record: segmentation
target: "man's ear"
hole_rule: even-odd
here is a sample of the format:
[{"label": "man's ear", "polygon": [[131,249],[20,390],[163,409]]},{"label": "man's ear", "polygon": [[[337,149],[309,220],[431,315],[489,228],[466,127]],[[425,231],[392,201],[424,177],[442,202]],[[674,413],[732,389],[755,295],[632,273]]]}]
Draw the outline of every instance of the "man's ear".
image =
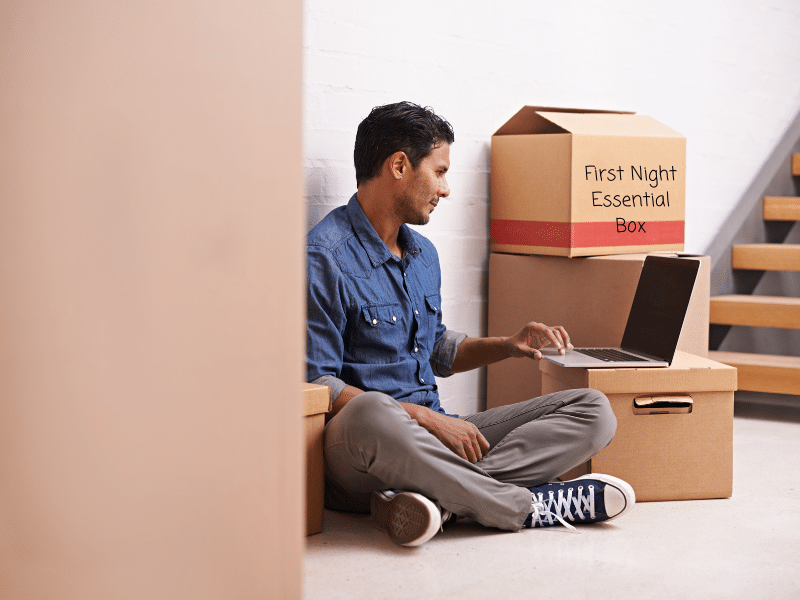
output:
[{"label": "man's ear", "polygon": [[387,159],[389,171],[392,177],[397,180],[403,179],[407,175],[410,168],[410,162],[406,154],[402,151],[398,151],[393,154]]}]

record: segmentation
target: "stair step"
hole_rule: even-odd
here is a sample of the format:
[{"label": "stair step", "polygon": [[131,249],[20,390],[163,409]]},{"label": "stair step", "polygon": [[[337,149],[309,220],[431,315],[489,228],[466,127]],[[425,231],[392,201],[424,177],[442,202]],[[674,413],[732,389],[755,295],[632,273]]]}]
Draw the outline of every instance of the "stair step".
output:
[{"label": "stair step", "polygon": [[800,244],[764,244],[756,244],[734,245],[732,251],[732,268],[737,269],[748,269],[778,271],[800,271]]},{"label": "stair step", "polygon": [[710,351],[709,358],[721,363],[736,367],[738,371],[737,377],[739,390],[744,390],[768,393],[800,395],[800,357],[755,354],[732,352]]},{"label": "stair step", "polygon": [[716,324],[780,328],[800,329],[800,298],[778,297],[770,296],[728,295],[712,297],[710,301],[710,323]]},{"label": "stair step", "polygon": [[800,153],[794,153],[792,159],[792,174],[795,176],[800,176]]},{"label": "stair step", "polygon": [[800,220],[800,197],[764,197],[764,220],[769,221],[791,221]]}]

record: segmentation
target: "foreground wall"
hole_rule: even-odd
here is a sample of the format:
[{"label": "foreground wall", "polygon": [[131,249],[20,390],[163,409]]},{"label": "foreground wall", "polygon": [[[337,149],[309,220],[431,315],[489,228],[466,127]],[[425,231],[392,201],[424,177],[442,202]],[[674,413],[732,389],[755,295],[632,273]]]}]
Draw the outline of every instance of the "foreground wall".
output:
[{"label": "foreground wall", "polygon": [[[352,148],[356,126],[374,105],[405,99],[432,106],[454,124],[457,140],[452,150],[451,197],[440,204],[424,232],[437,245],[444,266],[443,305],[448,326],[475,334],[485,333],[490,141],[492,133],[524,104],[629,110],[654,117],[687,137],[686,251],[703,253],[797,111],[800,98],[800,5],[795,0],[644,3],[631,1],[553,3],[516,0],[492,3],[475,1],[407,2],[400,6],[341,0],[305,0],[304,120],[307,218],[310,227],[332,208],[345,202],[355,190]],[[484,400],[480,373],[439,381],[449,410],[463,414],[481,408]]]},{"label": "foreground wall", "polygon": [[0,451],[0,599],[300,598],[303,541],[302,442],[299,382],[302,378],[303,315],[301,128],[301,10],[295,2],[98,2],[4,2],[0,8]]}]

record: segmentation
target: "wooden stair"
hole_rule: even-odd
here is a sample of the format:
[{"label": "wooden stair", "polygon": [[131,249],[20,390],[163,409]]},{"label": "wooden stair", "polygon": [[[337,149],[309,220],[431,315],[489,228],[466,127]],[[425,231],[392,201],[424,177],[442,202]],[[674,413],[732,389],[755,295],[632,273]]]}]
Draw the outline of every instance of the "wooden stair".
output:
[{"label": "wooden stair", "polygon": [[708,353],[710,359],[738,368],[738,389],[780,394],[798,394],[800,389],[800,357],[788,356],[780,356],[732,352],[712,351]]},{"label": "wooden stair", "polygon": [[758,327],[766,327],[800,329],[800,298],[792,298],[768,296],[733,295],[711,297],[710,314],[710,323],[717,324]]},{"label": "wooden stair", "polygon": [[[710,298],[710,323],[724,325],[800,329],[800,298],[741,295],[724,295]],[[710,351],[709,358],[738,368],[738,389],[743,390],[770,393],[800,395],[800,357],[769,355],[735,352]],[[738,269],[800,272],[800,244],[747,244],[734,246],[732,250],[732,268]],[[800,220],[800,197],[764,197],[764,220],[769,221],[791,221]],[[800,177],[800,153],[792,156],[792,174]]]},{"label": "wooden stair", "polygon": [[793,221],[800,220],[800,197],[764,197],[764,220],[769,221]]},{"label": "wooden stair", "polygon": [[732,264],[733,269],[767,270],[780,271],[800,271],[800,244],[763,244],[733,245]]}]

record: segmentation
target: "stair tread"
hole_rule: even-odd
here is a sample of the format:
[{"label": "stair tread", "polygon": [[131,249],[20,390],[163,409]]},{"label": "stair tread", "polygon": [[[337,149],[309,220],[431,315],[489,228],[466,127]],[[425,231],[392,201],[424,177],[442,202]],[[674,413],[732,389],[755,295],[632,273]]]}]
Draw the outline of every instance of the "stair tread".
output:
[{"label": "stair tread", "polygon": [[758,327],[800,329],[800,298],[775,296],[726,295],[711,297],[710,302],[710,323],[717,324]]},{"label": "stair tread", "polygon": [[753,244],[742,244],[734,245],[732,251],[732,268],[737,269],[749,269],[783,271],[800,271],[800,244],[783,244],[755,243]]},{"label": "stair tread", "polygon": [[744,304],[760,304],[765,305],[796,306],[800,307],[800,298],[777,296],[736,295],[723,295],[711,297],[711,303],[718,302]]},{"label": "stair tread", "polygon": [[738,364],[756,366],[770,366],[774,367],[796,369],[800,370],[800,357],[794,356],[774,355],[751,353],[723,351],[709,351],[709,358],[724,364]]},{"label": "stair tread", "polygon": [[764,220],[771,221],[783,221],[800,220],[800,197],[790,196],[769,196],[764,198],[763,210],[764,216]]},{"label": "stair tread", "polygon": [[800,395],[800,357],[719,351],[709,351],[709,358],[718,362],[737,368],[737,385],[739,390],[743,390],[768,393]]}]

